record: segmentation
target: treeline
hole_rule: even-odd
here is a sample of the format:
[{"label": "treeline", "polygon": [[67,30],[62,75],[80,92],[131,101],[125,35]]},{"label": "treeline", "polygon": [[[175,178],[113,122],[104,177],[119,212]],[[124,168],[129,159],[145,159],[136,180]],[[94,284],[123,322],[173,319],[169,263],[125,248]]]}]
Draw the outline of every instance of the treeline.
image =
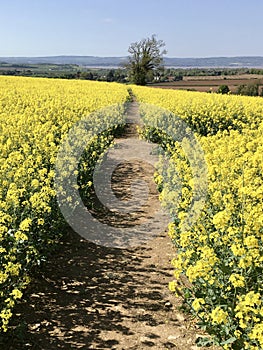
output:
[{"label": "treeline", "polygon": [[193,77],[198,76],[202,77],[204,76],[219,77],[236,76],[246,74],[256,74],[263,75],[263,69],[258,69],[238,68],[232,69],[234,68],[222,68],[224,69],[216,68],[201,68],[203,69],[197,68],[184,69],[170,68],[165,68],[158,78],[154,78],[160,82],[175,81],[183,80],[183,77]]},{"label": "treeline", "polygon": [[195,68],[183,69],[171,68],[167,68],[164,72],[165,74],[178,76],[176,75],[191,76],[229,76],[245,74],[258,74],[263,75],[263,69],[251,68]]},{"label": "treeline", "polygon": [[90,70],[62,69],[53,69],[49,68],[41,70],[37,69],[19,69],[16,65],[15,69],[0,69],[0,74],[3,75],[21,76],[34,77],[45,77],[49,78],[70,79],[78,79],[89,80],[115,82],[123,83],[127,82],[127,73],[122,69],[94,69]]},{"label": "treeline", "polygon": [[[9,64],[0,63],[0,75],[13,75],[45,77],[57,78],[76,79],[99,80],[107,81],[124,82],[128,82],[128,71],[124,68],[87,68],[76,65],[50,65],[46,64],[32,65],[25,65]],[[179,68],[164,68],[155,73],[157,74],[151,77],[151,82],[160,81],[158,82],[176,81],[181,80],[185,77],[194,76],[231,76],[245,74],[256,74],[263,75],[263,69],[249,68],[191,68],[187,69]]]},{"label": "treeline", "polygon": [[259,96],[263,97],[263,86],[262,86],[258,84],[248,84],[246,85],[240,85],[237,90],[237,94],[241,95],[254,96]]},{"label": "treeline", "polygon": [[[9,65],[8,67],[0,64],[0,74],[5,75],[56,78],[65,79],[75,79],[101,81],[124,83],[129,83],[129,78],[127,69],[123,68],[86,68],[75,65],[46,65],[42,64],[38,65]],[[248,68],[227,68],[223,69],[207,68],[200,69],[200,68],[181,69],[173,68],[164,68],[151,78],[151,83],[160,82],[170,82],[182,80],[184,77],[191,76],[220,76],[224,77],[245,74],[258,74],[263,75],[263,69]],[[263,89],[261,85],[257,84],[248,84],[239,86],[236,93],[240,95],[257,96],[263,96]],[[220,85],[217,93],[229,93],[229,89],[227,85]]]},{"label": "treeline", "polygon": [[[237,89],[236,94],[240,95],[249,96],[259,96],[263,97],[263,86],[259,84],[252,83],[249,84],[245,84],[239,85]],[[228,85],[220,85],[217,91],[217,93],[223,94],[227,94],[230,93],[230,89],[229,89]],[[209,91],[210,93],[212,92],[210,91]]]}]

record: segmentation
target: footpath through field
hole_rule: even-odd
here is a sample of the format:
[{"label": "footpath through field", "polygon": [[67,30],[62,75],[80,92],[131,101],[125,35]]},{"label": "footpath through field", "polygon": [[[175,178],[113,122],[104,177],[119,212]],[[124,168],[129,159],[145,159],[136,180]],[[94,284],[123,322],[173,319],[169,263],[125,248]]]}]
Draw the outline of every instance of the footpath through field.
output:
[{"label": "footpath through field", "polygon": [[[178,310],[182,300],[176,299],[168,290],[168,282],[173,279],[173,272],[170,263],[175,254],[172,244],[164,229],[155,237],[151,237],[145,244],[128,249],[100,246],[85,240],[69,229],[56,252],[35,276],[26,294],[26,298],[15,310],[17,315],[14,319],[14,324],[20,322],[22,317],[25,321],[24,326],[20,326],[20,332],[9,338],[5,344],[0,344],[1,349],[15,350],[102,349],[159,349],[193,349],[197,349],[195,342],[199,332],[191,319]],[[147,149],[142,149],[137,159],[118,165],[112,175],[112,190],[127,210],[127,202],[132,196],[130,189],[132,182],[138,177],[148,184],[149,191],[147,200],[138,211],[120,214],[107,210],[99,204],[95,196],[93,213],[95,217],[110,225],[140,231],[142,222],[152,218],[157,226],[160,220],[154,216],[159,206],[158,195],[153,179],[154,166],[142,161],[148,151],[151,157],[154,149],[152,145]],[[111,153],[112,157],[128,149],[132,143],[139,142],[135,125],[140,123],[137,102],[131,102],[127,111],[127,127],[122,137],[116,140],[116,153]],[[138,196],[142,181],[135,185],[134,193]]]}]

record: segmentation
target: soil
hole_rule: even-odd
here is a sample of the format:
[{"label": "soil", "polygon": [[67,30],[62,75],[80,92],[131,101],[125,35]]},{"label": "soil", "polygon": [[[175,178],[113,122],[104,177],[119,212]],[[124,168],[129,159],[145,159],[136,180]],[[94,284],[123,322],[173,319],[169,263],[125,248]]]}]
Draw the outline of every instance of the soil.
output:
[{"label": "soil", "polygon": [[198,76],[190,77],[185,77],[180,81],[171,82],[157,83],[148,86],[159,88],[170,89],[178,89],[191,90],[203,92],[216,92],[220,85],[227,85],[232,93],[237,93],[238,86],[242,85],[259,84],[260,88],[260,92],[263,85],[263,80],[262,76],[258,75],[242,75],[238,76],[222,76],[218,77],[210,76],[206,76],[196,77]]},{"label": "soil", "polygon": [[[16,330],[8,332],[0,345],[1,350],[11,350],[104,349],[124,350],[129,349],[169,349],[192,350],[197,349],[196,339],[203,335],[192,318],[181,310],[182,300],[169,292],[168,284],[173,278],[173,270],[170,262],[175,255],[175,250],[164,228],[159,234],[149,238],[145,243],[124,249],[97,245],[85,239],[69,228],[56,251],[42,267],[35,273],[22,301],[15,309],[15,315],[12,321],[12,327]],[[153,181],[153,166],[142,165],[141,160],[135,160],[118,165],[112,176],[112,187],[117,197],[124,201],[131,196],[129,189],[132,177],[139,175],[149,184],[149,198],[142,210],[136,212],[138,217],[133,219],[133,226],[140,225],[143,219],[152,218],[159,205],[158,196]],[[115,215],[101,206],[94,194],[94,216],[114,226],[114,221],[121,222],[121,227],[131,227],[131,216]],[[117,143],[126,138],[137,138],[135,123],[128,125],[125,135]],[[138,118],[137,104],[131,103],[127,118]]]}]

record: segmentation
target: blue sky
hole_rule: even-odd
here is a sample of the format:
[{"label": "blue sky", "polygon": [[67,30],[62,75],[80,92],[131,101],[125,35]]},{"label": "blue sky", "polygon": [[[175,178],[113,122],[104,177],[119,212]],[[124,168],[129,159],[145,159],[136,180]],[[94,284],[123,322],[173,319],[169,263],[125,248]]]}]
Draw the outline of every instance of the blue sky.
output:
[{"label": "blue sky", "polygon": [[158,38],[165,41],[169,57],[194,57],[256,55],[263,56],[263,0],[257,0],[92,0],[0,0],[0,56],[37,56],[62,55],[125,56],[130,43],[155,33]]}]

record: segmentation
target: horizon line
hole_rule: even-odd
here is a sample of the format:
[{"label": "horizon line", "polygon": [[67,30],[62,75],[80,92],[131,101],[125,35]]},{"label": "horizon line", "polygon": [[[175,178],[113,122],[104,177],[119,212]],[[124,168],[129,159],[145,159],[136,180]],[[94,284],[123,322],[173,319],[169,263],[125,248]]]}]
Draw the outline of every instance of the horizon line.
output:
[{"label": "horizon line", "polygon": [[[111,55],[107,56],[91,55],[87,55],[81,54],[83,55],[77,54],[52,54],[50,55],[34,55],[30,56],[24,55],[14,56],[8,55],[10,56],[0,56],[0,58],[39,58],[60,57],[86,57],[105,58],[125,58],[129,56],[130,55],[122,56],[113,56]],[[237,55],[231,56],[222,55],[218,56],[182,56],[184,57],[176,56],[165,56],[162,58],[185,59],[199,59],[218,58],[234,58],[247,57],[251,58],[254,57],[258,57],[263,58],[263,55]]]}]

